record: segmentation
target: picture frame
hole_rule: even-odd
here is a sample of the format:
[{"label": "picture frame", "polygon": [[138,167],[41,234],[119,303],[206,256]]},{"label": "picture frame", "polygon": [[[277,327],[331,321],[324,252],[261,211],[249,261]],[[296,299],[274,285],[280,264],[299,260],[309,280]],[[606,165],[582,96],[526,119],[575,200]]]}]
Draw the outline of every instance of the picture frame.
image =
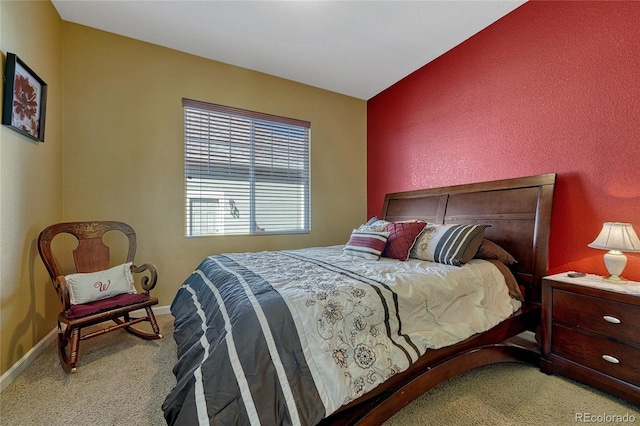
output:
[{"label": "picture frame", "polygon": [[47,84],[15,54],[7,52],[6,62],[3,101],[2,124],[36,141],[44,142],[47,92]]}]

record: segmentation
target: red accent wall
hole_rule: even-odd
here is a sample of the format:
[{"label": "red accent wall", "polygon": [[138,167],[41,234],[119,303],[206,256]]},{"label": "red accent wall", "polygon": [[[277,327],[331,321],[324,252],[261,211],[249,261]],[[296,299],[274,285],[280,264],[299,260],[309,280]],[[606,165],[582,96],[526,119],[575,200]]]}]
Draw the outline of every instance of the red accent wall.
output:
[{"label": "red accent wall", "polygon": [[[549,265],[551,273],[575,270],[604,275],[603,251],[586,247],[596,237],[604,221],[631,222],[640,234],[640,24],[640,2],[627,1],[579,2],[530,1],[463,43],[387,89],[368,101],[368,216],[379,215],[385,193],[532,175],[554,172],[558,174],[553,208]],[[640,282],[640,253],[628,253],[629,262],[623,276]]]}]

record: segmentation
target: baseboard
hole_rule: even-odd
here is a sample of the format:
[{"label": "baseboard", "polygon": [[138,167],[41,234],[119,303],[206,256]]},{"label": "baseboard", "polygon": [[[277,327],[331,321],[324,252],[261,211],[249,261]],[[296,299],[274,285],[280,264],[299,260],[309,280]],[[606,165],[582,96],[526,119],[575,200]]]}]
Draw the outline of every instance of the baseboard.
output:
[{"label": "baseboard", "polygon": [[169,314],[171,313],[170,309],[170,305],[164,305],[166,306],[161,306],[157,308],[154,308],[154,312],[158,314],[158,315]]},{"label": "baseboard", "polygon": [[56,339],[57,333],[57,326],[32,348],[0,377],[0,393],[31,364],[44,350],[48,345]]},{"label": "baseboard", "polygon": [[[165,306],[153,307],[153,311],[155,315],[171,314],[170,313],[170,307],[171,306],[167,305]],[[134,316],[144,316],[146,313],[144,309],[139,309],[141,310],[131,311],[130,315]]]},{"label": "baseboard", "polygon": [[[0,393],[30,365],[43,352],[45,348],[55,340],[57,336],[57,326],[49,333],[3,374],[0,377]],[[153,311],[155,315],[170,314],[170,305],[166,306],[154,307]],[[134,315],[137,314],[142,315],[146,314],[144,310],[134,311],[130,314]]]}]

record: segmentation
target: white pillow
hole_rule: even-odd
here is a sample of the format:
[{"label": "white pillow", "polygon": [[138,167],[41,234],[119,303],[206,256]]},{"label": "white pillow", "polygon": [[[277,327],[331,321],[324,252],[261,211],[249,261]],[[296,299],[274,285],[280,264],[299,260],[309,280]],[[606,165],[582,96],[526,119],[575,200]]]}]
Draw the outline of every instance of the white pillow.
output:
[{"label": "white pillow", "polygon": [[385,228],[389,223],[388,221],[382,219],[378,219],[375,215],[365,223],[358,228],[358,231],[367,231],[384,232]]},{"label": "white pillow", "polygon": [[133,276],[131,272],[132,261],[114,267],[107,270],[90,273],[78,273],[65,276],[70,295],[70,303],[74,305],[87,303],[107,298],[126,293],[134,294],[136,293]]}]

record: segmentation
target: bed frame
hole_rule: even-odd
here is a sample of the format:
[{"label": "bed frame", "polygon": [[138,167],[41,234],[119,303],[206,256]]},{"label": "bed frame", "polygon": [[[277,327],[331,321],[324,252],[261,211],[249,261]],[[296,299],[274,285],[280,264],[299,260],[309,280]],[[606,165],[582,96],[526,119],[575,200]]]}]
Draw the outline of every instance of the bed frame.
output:
[{"label": "bed frame", "polygon": [[521,309],[506,320],[486,332],[477,334],[458,344],[436,350],[429,350],[407,370],[393,377],[364,396],[343,407],[320,423],[324,425],[380,425],[416,398],[438,384],[458,374],[483,365],[504,362],[524,362],[539,366],[540,355],[539,343],[517,336],[526,331],[537,331],[541,321],[541,281],[547,270],[548,247],[553,194],[556,177],[555,173],[536,176],[387,194],[380,217],[390,221],[421,219],[433,223],[447,224],[452,223],[463,224],[478,223],[491,225],[485,232],[485,237],[497,243],[511,253],[519,262],[512,268],[526,300]]}]

